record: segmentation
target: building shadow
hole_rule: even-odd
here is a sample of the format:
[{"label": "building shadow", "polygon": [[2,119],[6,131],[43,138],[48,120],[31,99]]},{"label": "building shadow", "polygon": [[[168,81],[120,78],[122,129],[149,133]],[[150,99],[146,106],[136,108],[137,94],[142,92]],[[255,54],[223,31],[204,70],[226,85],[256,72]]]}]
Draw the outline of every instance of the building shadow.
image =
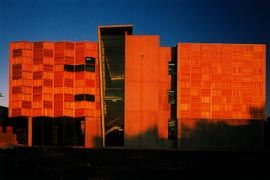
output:
[{"label": "building shadow", "polygon": [[[186,121],[195,121],[195,127],[190,127],[185,122],[181,122],[182,126],[181,128],[180,137],[178,141],[178,149],[203,150],[248,150],[258,150],[262,149],[262,145],[263,141],[262,137],[263,129],[262,130],[263,121],[241,120],[236,119],[234,120],[214,120],[217,122],[213,122],[213,120],[203,119],[196,120],[192,119]],[[236,124],[231,125],[231,121],[240,121],[238,125]]]},{"label": "building shadow", "polygon": [[[154,127],[149,128],[130,135],[122,131],[123,132],[116,131],[110,134],[106,140],[106,144],[118,144],[118,148],[133,149],[162,149],[162,148],[187,150],[196,151],[200,150],[207,151],[214,151],[219,150],[224,151],[259,151],[263,150],[264,144],[264,126],[265,122],[263,118],[264,116],[264,108],[251,107],[250,110],[251,118],[247,119],[181,119],[178,123],[178,137],[176,140],[172,139],[159,137],[158,128]],[[95,147],[100,147],[101,137],[95,137],[93,142],[97,142]],[[124,136],[124,142],[118,142],[120,137]]]},{"label": "building shadow", "polygon": [[264,120],[264,108],[251,107],[249,110],[251,117],[250,119],[181,119],[178,125],[178,149],[197,150],[229,150],[252,151],[258,151],[263,149],[263,142]]},{"label": "building shadow", "polygon": [[264,150],[269,152],[270,150],[270,117],[268,117],[264,123]]},{"label": "building shadow", "polygon": [[8,125],[9,125],[8,122],[9,117],[8,116],[8,108],[6,107],[0,106],[0,126],[4,127]]},{"label": "building shadow", "polygon": [[158,131],[156,127],[153,127],[146,130],[147,131],[138,132],[138,134],[134,135],[129,135],[125,134],[124,143],[124,147],[127,148],[145,149],[154,149],[159,147],[159,142]]}]

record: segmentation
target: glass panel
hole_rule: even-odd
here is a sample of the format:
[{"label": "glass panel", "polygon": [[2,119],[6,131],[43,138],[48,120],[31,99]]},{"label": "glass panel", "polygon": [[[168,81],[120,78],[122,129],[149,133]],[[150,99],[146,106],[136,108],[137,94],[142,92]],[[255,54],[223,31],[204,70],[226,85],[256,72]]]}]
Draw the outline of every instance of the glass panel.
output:
[{"label": "glass panel", "polygon": [[168,126],[168,139],[177,139],[177,126],[176,121],[177,123],[176,119],[169,119]]},{"label": "glass panel", "polygon": [[85,59],[85,63],[88,64],[95,64],[95,58],[91,57],[86,57]]},{"label": "glass panel", "polygon": [[91,72],[95,72],[95,66],[93,65],[86,65],[86,71]]},{"label": "glass panel", "polygon": [[175,92],[174,91],[170,91],[168,92],[169,96],[168,95],[169,99],[169,103],[171,104],[175,104]]},{"label": "glass panel", "polygon": [[84,99],[84,94],[77,94],[79,95],[75,95],[75,101],[83,101]]},{"label": "glass panel", "polygon": [[93,95],[86,94],[85,96],[85,100],[88,101],[94,102],[95,100],[95,96]]},{"label": "glass panel", "polygon": [[76,65],[75,68],[76,73],[78,71],[84,71],[85,69],[85,65]]},{"label": "glass panel", "polygon": [[[124,122],[124,85],[125,79],[124,81],[125,63],[125,38],[123,34],[118,34],[116,35],[101,35],[102,46],[101,49],[102,54],[101,55],[102,62],[104,63],[103,70],[104,75],[103,78],[104,78],[102,82],[104,86],[103,92],[104,94],[104,107],[105,129],[106,133],[105,142],[106,146],[123,146],[124,140],[123,132]],[[119,129],[112,131],[115,127],[119,127]]]},{"label": "glass panel", "polygon": [[173,75],[175,72],[175,64],[171,62],[169,62],[169,66],[168,70],[170,75]]}]

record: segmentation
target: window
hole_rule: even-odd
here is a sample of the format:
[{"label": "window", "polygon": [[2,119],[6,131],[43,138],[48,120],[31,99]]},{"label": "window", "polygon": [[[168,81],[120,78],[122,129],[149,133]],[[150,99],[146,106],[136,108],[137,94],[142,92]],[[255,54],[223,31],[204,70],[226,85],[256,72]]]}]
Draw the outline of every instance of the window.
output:
[{"label": "window", "polygon": [[74,100],[77,101],[87,101],[94,102],[95,100],[95,96],[94,95],[86,94],[78,94],[77,96],[76,94]]},{"label": "window", "polygon": [[74,70],[74,66],[73,65],[69,65],[65,64],[64,67],[64,71],[71,72],[75,71]]},{"label": "window", "polygon": [[95,72],[95,66],[93,65],[86,65],[86,71],[91,72]]},{"label": "window", "polygon": [[68,72],[72,72],[76,71],[74,72],[86,71],[91,72],[95,72],[95,66],[94,64],[84,65],[83,64],[79,65],[74,65],[76,66],[72,65],[69,65],[65,64],[64,67],[64,71]]},{"label": "window", "polygon": [[175,63],[171,62],[169,62],[169,68],[168,66],[169,75],[171,75],[175,74]]},{"label": "window", "polygon": [[85,96],[85,100],[88,101],[94,102],[95,100],[95,96],[93,95],[86,94]]},{"label": "window", "polygon": [[79,95],[75,95],[75,101],[83,101],[84,99],[84,94],[77,94]]},{"label": "window", "polygon": [[75,70],[76,72],[80,71],[84,71],[85,70],[85,66],[83,65],[77,65],[75,66]]},{"label": "window", "polygon": [[177,121],[174,119],[169,119],[168,126],[168,139],[177,139]]},{"label": "window", "polygon": [[170,105],[171,104],[175,104],[175,92],[173,91],[168,91],[168,96]]},{"label": "window", "polygon": [[86,57],[85,59],[85,63],[88,64],[95,64],[95,58],[93,57]]}]

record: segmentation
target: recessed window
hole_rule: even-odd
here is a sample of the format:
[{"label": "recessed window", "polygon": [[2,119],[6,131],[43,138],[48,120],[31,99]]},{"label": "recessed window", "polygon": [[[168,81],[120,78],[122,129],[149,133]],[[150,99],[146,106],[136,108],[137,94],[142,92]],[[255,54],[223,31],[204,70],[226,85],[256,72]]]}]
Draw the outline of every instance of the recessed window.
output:
[{"label": "recessed window", "polygon": [[86,65],[86,71],[91,72],[95,72],[95,66],[93,65]]},{"label": "recessed window", "polygon": [[88,64],[95,64],[95,58],[93,57],[86,57],[85,59],[85,63]]},{"label": "recessed window", "polygon": [[170,104],[175,104],[175,92],[173,91],[168,91],[168,100]]},{"label": "recessed window", "polygon": [[171,62],[169,62],[169,64],[168,71],[170,75],[173,75],[175,72],[175,63]]},{"label": "recessed window", "polygon": [[94,102],[95,100],[95,96],[93,95],[86,94],[85,96],[85,100],[88,101]]},{"label": "recessed window", "polygon": [[77,94],[79,95],[75,95],[75,99],[73,100],[78,101],[83,101],[84,99],[84,94]]},{"label": "recessed window", "polygon": [[83,65],[77,65],[75,66],[75,70],[76,72],[80,71],[84,71],[85,70],[85,66]]},{"label": "recessed window", "polygon": [[94,102],[95,100],[95,96],[94,95],[86,94],[78,94],[77,96],[76,94],[74,100],[77,101],[87,101]]},{"label": "recessed window", "polygon": [[91,72],[95,72],[95,66],[94,64],[82,65],[84,64],[78,65],[73,66],[75,65],[69,65],[65,64],[64,67],[64,71],[68,72],[72,72],[76,71],[74,72],[86,71]]},{"label": "recessed window", "polygon": [[169,119],[168,126],[168,139],[177,139],[177,123],[176,119]]}]

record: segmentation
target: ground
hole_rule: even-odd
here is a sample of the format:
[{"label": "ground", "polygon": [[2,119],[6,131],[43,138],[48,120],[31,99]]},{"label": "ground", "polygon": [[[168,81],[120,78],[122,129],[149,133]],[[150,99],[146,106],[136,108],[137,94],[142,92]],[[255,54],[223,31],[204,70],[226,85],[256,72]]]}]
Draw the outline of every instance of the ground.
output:
[{"label": "ground", "polygon": [[239,152],[217,151],[191,151],[169,150],[135,150],[113,149],[98,149],[100,150],[65,147],[20,147],[15,148],[0,150],[0,180],[11,179],[66,179],[154,179],[197,178],[208,178],[219,179],[235,177],[254,179],[260,179],[270,177],[268,164],[270,159],[269,152],[264,151],[258,152]]}]

